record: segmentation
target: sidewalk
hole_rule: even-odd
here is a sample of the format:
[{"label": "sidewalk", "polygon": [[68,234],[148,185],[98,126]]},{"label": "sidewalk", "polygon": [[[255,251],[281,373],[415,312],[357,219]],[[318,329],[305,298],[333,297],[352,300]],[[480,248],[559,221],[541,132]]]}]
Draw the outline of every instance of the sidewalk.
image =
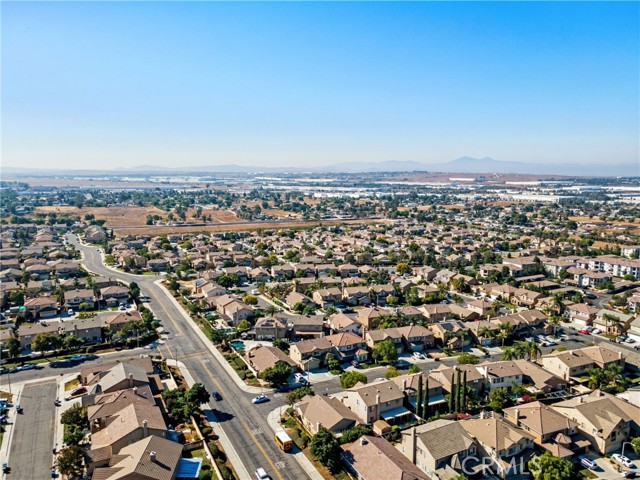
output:
[{"label": "sidewalk", "polygon": [[[251,478],[251,476],[246,468],[237,452],[234,448],[226,433],[222,428],[220,428],[214,413],[209,404],[207,404],[208,410],[204,412],[220,442],[229,461],[233,466],[240,479],[246,478],[247,479]],[[177,362],[172,359],[166,359],[167,365],[173,366],[178,368],[189,386],[190,388],[195,382],[189,371],[182,362]]]},{"label": "sidewalk", "polygon": [[[302,468],[312,480],[323,480],[322,476],[302,450],[298,449],[295,453],[291,453]],[[267,415],[267,421],[274,432],[283,430],[279,423],[279,417],[284,406],[273,410]]]},{"label": "sidewalk", "polygon": [[245,384],[238,376],[234,369],[229,364],[223,356],[199,327],[184,310],[182,306],[168,291],[162,284],[162,278],[154,283],[161,287],[166,295],[167,295],[179,310],[181,314],[187,323],[201,339],[207,348],[213,355],[221,366],[225,369],[231,378],[242,391],[253,394],[269,393],[273,390],[260,387],[255,387]]},{"label": "sidewalk", "polygon": [[[3,436],[2,445],[0,445],[0,459],[2,463],[7,462],[11,466],[9,462],[9,454],[15,428],[15,424],[17,416],[15,405],[19,404],[23,386],[26,384],[24,383],[19,383],[16,385],[12,385],[11,394],[12,392],[12,403],[13,407],[9,408],[8,417],[8,424],[5,425],[5,431]],[[5,474],[0,471],[0,479],[9,478]]]}]

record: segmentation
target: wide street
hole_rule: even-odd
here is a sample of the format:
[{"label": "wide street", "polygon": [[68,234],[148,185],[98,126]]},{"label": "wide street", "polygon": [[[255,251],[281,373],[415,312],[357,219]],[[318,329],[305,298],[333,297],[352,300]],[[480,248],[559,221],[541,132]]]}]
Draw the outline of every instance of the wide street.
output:
[{"label": "wide street", "polygon": [[19,398],[20,405],[24,408],[24,413],[15,415],[15,424],[10,453],[10,463],[12,470],[10,477],[13,480],[41,480],[50,479],[50,473],[53,459],[52,452],[56,411],[53,405],[57,390],[55,381],[50,380],[45,382],[31,385],[25,385]]},{"label": "wide street", "polygon": [[[158,349],[165,357],[176,359],[184,364],[197,382],[202,383],[209,391],[218,390],[224,398],[221,402],[210,401],[219,424],[213,426],[224,430],[243,463],[245,472],[252,476],[254,471],[260,467],[264,468],[274,480],[295,480],[308,478],[307,474],[293,458],[279,449],[273,440],[272,431],[267,422],[267,412],[274,408],[273,401],[260,407],[251,404],[252,395],[241,390],[213,355],[185,318],[184,313],[181,308],[171,297],[168,291],[155,283],[161,276],[133,275],[116,271],[104,266],[99,248],[80,244],[76,236],[67,235],[66,239],[83,253],[83,263],[87,270],[101,275],[118,279],[125,282],[135,281],[139,285],[142,294],[151,297],[151,308],[168,333],[165,345]],[[248,475],[238,472],[241,479]]]}]

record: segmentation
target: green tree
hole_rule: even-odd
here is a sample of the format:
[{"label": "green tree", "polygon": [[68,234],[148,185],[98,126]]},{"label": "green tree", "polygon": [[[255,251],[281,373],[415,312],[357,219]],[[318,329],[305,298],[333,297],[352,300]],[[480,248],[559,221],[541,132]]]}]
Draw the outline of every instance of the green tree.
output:
[{"label": "green tree", "polygon": [[408,372],[410,374],[420,373],[421,371],[420,367],[417,365],[413,364],[409,367]]},{"label": "green tree", "polygon": [[244,319],[237,325],[236,330],[239,332],[247,331],[247,330],[251,329],[252,325],[248,320]]},{"label": "green tree", "polygon": [[7,340],[5,345],[8,351],[9,358],[15,358],[19,356],[21,349],[20,341],[14,336],[10,336]]},{"label": "green tree", "polygon": [[635,437],[637,438],[633,438],[630,443],[631,443],[633,449],[636,454],[636,455],[640,455],[640,437]]},{"label": "green tree", "polygon": [[286,340],[282,339],[276,339],[272,341],[273,347],[274,347],[278,348],[284,352],[288,354],[289,353],[290,345]]},{"label": "green tree", "polygon": [[478,364],[480,362],[479,361],[478,357],[472,354],[467,352],[464,352],[457,356],[458,360],[458,364],[463,365],[467,364],[472,365]]},{"label": "green tree", "polygon": [[34,338],[31,345],[31,349],[34,351],[40,351],[40,352],[56,350],[60,349],[63,345],[63,340],[59,335],[46,333],[38,333]]},{"label": "green tree", "polygon": [[574,476],[573,465],[567,460],[555,456],[548,451],[546,451],[541,455],[534,456],[528,463],[529,470],[533,476],[534,480],[571,480]]},{"label": "green tree", "polygon": [[288,394],[287,399],[287,404],[292,405],[301,399],[308,395],[313,397],[315,394],[311,387],[304,387],[298,388]]},{"label": "green tree", "polygon": [[397,274],[402,275],[407,274],[411,272],[411,268],[408,263],[402,262],[397,264],[395,270]]},{"label": "green tree", "polygon": [[499,412],[506,406],[510,403],[510,397],[508,391],[504,388],[500,387],[491,391],[488,396],[489,400],[489,407],[493,409],[494,411]]},{"label": "green tree", "polygon": [[385,376],[386,379],[389,379],[394,378],[400,375],[400,373],[397,368],[393,366],[389,366],[386,371]]},{"label": "green tree", "polygon": [[129,285],[129,294],[133,299],[137,299],[140,295],[140,289],[138,285],[135,281],[132,281]]},{"label": "green tree", "polygon": [[340,457],[341,449],[338,441],[332,432],[321,426],[318,432],[312,437],[310,451],[313,457],[330,470],[335,471],[340,464]]},{"label": "green tree", "polygon": [[185,396],[187,401],[195,405],[200,405],[206,403],[210,400],[210,395],[204,386],[200,383],[194,383],[190,389],[187,392]]},{"label": "green tree", "polygon": [[368,380],[366,375],[364,373],[355,371],[346,371],[341,374],[340,378],[340,382],[342,389],[347,389],[351,388],[359,382],[366,384]]},{"label": "green tree", "polygon": [[257,305],[258,301],[258,299],[256,296],[248,294],[245,294],[242,299],[245,304],[250,305]]},{"label": "green tree", "polygon": [[272,385],[280,385],[286,383],[291,373],[291,369],[290,365],[285,362],[281,361],[277,361],[273,367],[270,367],[261,372],[260,377],[264,380],[268,382]]},{"label": "green tree", "polygon": [[84,450],[76,445],[71,445],[64,448],[59,452],[57,459],[58,469],[61,474],[67,476],[69,480],[74,480],[82,478],[84,471]]},{"label": "green tree", "polygon": [[357,440],[364,435],[371,435],[373,431],[371,427],[367,425],[358,424],[353,427],[342,431],[342,435],[339,440],[341,444],[351,443]]},{"label": "green tree", "polygon": [[393,342],[389,340],[385,340],[377,343],[374,347],[373,352],[373,356],[376,360],[385,362],[390,363],[394,363],[397,359],[397,350]]}]

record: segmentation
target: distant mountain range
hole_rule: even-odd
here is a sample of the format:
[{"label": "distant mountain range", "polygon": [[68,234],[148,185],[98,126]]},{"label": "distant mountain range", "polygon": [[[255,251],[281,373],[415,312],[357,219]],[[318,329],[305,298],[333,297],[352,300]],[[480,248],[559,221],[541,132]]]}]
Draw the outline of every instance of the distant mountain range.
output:
[{"label": "distant mountain range", "polygon": [[128,174],[134,175],[147,174],[169,174],[246,173],[332,173],[347,172],[351,173],[384,172],[405,172],[482,173],[522,174],[605,177],[606,176],[640,176],[640,164],[576,164],[562,163],[550,164],[509,161],[499,161],[489,157],[477,158],[464,156],[448,162],[431,164],[411,161],[355,162],[337,163],[322,167],[301,168],[297,167],[276,167],[229,165],[220,165],[185,167],[161,167],[145,165],[115,171],[99,170],[48,170],[6,167],[1,170],[6,174],[20,174],[24,175],[51,174],[65,175]]}]

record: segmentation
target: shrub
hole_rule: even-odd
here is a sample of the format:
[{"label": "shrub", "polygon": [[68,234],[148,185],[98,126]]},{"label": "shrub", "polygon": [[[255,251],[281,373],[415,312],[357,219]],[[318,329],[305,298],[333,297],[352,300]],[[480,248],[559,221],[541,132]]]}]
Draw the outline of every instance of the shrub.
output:
[{"label": "shrub", "polygon": [[214,477],[211,471],[204,468],[207,465],[202,465],[200,473],[198,477],[198,480],[210,480]]},{"label": "shrub", "polygon": [[207,426],[201,429],[202,433],[203,436],[206,437],[210,436],[213,432],[213,429],[209,426]]}]

